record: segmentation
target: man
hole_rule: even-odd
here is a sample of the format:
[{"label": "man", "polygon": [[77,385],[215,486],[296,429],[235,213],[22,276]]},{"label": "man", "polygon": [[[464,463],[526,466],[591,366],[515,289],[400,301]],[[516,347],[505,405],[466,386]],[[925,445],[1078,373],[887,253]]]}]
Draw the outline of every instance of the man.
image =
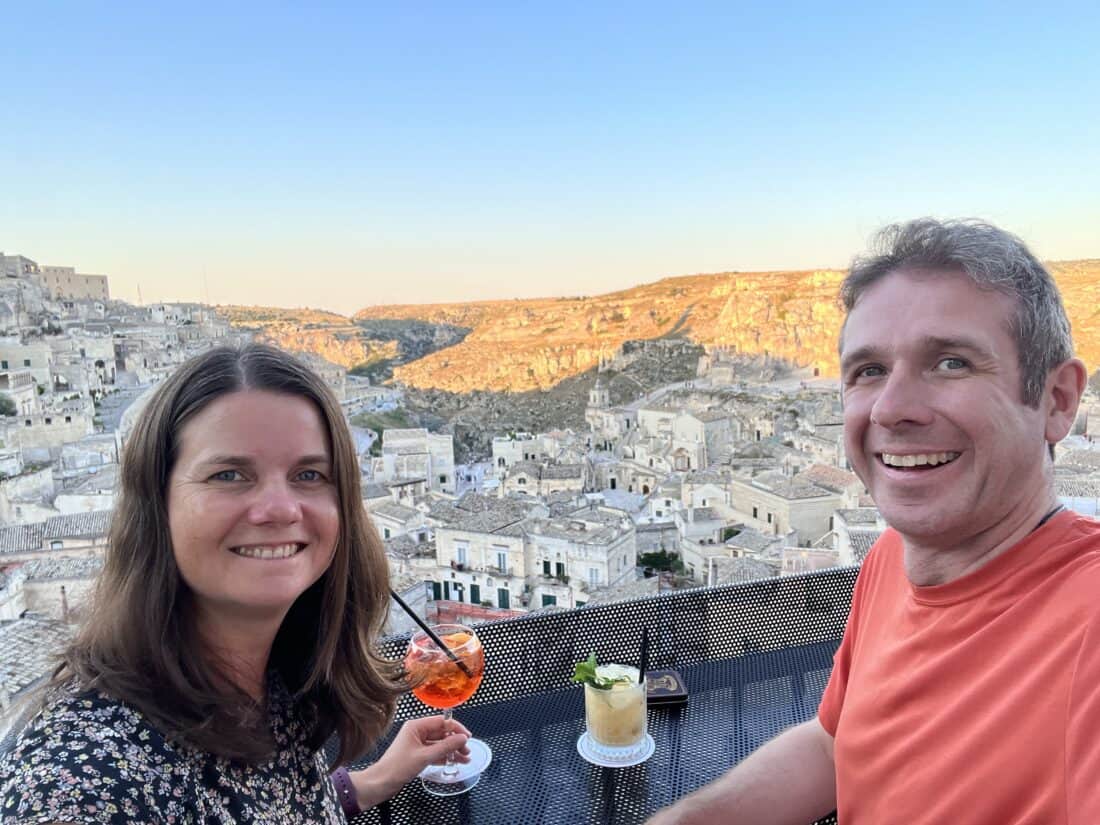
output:
[{"label": "man", "polygon": [[890,527],[869,554],[858,579],[848,626],[816,718],[785,732],[714,783],[658,814],[651,823],[756,823],[804,825],[836,808],[842,825],[881,825],[886,822],[1093,825],[1100,822],[1100,524],[1060,508],[1053,490],[1053,445],[1069,433],[1086,382],[1085,366],[1073,357],[1068,321],[1053,279],[1017,238],[984,223],[922,220],[883,230],[881,253],[855,262],[840,291],[847,314],[840,343],[846,453]]}]

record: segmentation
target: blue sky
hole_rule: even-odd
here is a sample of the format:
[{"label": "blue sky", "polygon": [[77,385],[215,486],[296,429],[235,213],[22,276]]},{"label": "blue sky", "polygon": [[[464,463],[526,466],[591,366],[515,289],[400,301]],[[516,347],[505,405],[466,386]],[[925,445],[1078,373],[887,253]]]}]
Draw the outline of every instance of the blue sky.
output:
[{"label": "blue sky", "polygon": [[189,4],[185,11],[151,9],[149,4],[27,4],[1,12],[0,251],[110,276],[113,295],[134,301],[186,299],[324,307],[347,313],[370,304],[600,293],[680,273],[844,266],[882,223],[922,215],[986,217],[1022,235],[1045,258],[1100,257],[1100,5],[923,3],[896,10],[881,2],[867,5],[807,4],[621,4],[363,4]]}]

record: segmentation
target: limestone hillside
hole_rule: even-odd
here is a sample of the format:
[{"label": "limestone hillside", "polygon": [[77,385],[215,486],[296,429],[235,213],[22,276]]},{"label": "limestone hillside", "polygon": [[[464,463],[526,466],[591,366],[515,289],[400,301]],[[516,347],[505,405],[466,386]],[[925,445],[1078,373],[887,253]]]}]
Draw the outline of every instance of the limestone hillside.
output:
[{"label": "limestone hillside", "polygon": [[[545,389],[598,364],[602,357],[612,357],[625,340],[678,336],[703,345],[726,345],[741,353],[774,356],[796,364],[818,368],[823,376],[837,374],[836,340],[842,316],[835,298],[843,273],[835,270],[735,273],[674,277],[622,291],[591,297],[367,307],[353,317],[360,323],[387,319],[425,322],[470,330],[462,342],[393,368],[394,379],[410,386],[452,391]],[[1093,371],[1100,362],[1100,259],[1049,263],[1064,294],[1079,354]]]}]

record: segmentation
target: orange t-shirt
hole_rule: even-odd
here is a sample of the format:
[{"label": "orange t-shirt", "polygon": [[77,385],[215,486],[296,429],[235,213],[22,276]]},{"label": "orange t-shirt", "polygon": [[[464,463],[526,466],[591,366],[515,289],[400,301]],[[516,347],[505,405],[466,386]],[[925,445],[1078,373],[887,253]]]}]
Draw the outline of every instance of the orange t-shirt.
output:
[{"label": "orange t-shirt", "polygon": [[905,575],[901,537],[889,529],[873,547],[858,578],[847,628],[818,712],[822,726],[834,736],[839,821],[844,825],[922,824],[1033,825],[1098,825],[1100,821],[1100,523],[1065,511],[991,562],[959,580],[933,587],[913,587]]}]

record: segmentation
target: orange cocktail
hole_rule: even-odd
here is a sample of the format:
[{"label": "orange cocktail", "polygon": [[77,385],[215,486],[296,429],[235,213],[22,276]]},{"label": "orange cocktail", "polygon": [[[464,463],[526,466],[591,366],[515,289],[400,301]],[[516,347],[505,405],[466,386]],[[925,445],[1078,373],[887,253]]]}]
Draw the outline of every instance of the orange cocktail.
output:
[{"label": "orange cocktail", "polygon": [[[411,637],[404,662],[406,677],[414,695],[426,705],[442,710],[445,721],[451,719],[452,709],[471,697],[481,683],[485,666],[484,649],[475,632],[462,624],[433,625],[432,631],[446,649],[438,645],[427,632],[421,631]],[[481,773],[491,760],[491,749],[484,742],[471,738],[466,741],[468,760],[461,766],[456,765],[452,753],[448,753],[444,766],[431,766],[420,773],[424,789],[435,795],[448,796],[465,792],[477,784]]]},{"label": "orange cocktail", "polygon": [[476,635],[457,625],[442,625],[433,629],[456,657],[456,661],[439,649],[425,633],[418,633],[411,640],[405,660],[406,673],[414,695],[428,706],[439,709],[453,708],[469,699],[481,683],[485,664],[484,651]]}]

